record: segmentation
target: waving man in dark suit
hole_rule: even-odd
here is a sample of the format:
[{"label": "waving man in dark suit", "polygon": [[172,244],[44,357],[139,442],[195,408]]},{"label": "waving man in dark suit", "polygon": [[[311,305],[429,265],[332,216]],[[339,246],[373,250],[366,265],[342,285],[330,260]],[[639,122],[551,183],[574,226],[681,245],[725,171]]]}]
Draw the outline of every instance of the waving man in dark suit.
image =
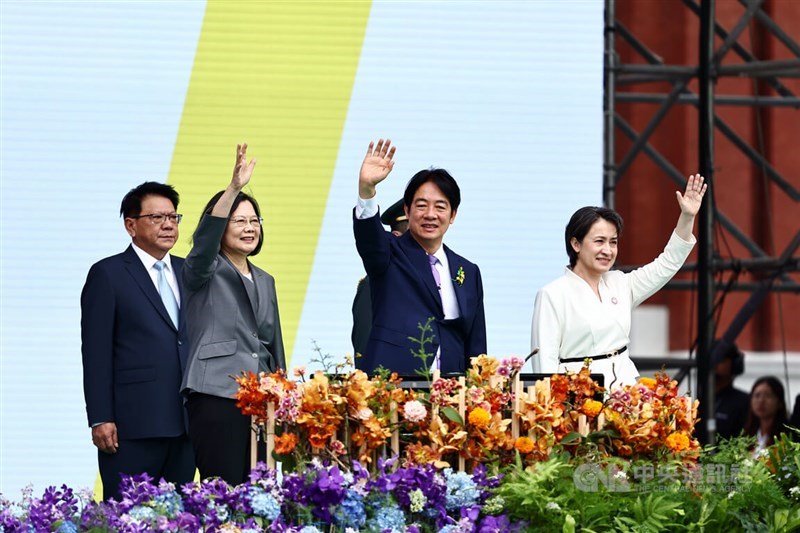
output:
[{"label": "waving man in dark suit", "polygon": [[482,282],[478,266],[455,253],[442,243],[444,235],[455,220],[460,201],[460,189],[455,181],[445,169],[424,169],[412,177],[406,188],[403,200],[409,223],[408,232],[396,238],[381,225],[375,187],[388,176],[394,164],[395,147],[382,139],[376,144],[371,142],[360,171],[359,182],[359,197],[354,213],[354,230],[356,245],[371,283],[373,317],[372,328],[365,353],[356,361],[359,368],[369,372],[380,366],[402,374],[410,374],[421,367],[421,361],[411,355],[418,346],[409,338],[420,338],[419,326],[432,317],[433,343],[426,346],[428,368],[438,368],[445,373],[465,373],[469,358],[486,352],[486,333]]},{"label": "waving man in dark suit", "polygon": [[121,473],[132,475],[146,472],[157,480],[162,477],[179,484],[191,481],[195,470],[193,455],[186,432],[185,413],[180,392],[181,379],[187,356],[184,321],[179,307],[182,291],[180,282],[183,259],[168,254],[176,241],[181,215],[176,213],[179,198],[172,186],[154,182],[145,182],[128,193],[123,199],[120,212],[133,243],[122,253],[102,260],[91,267],[81,297],[81,325],[84,389],[89,424],[92,429],[92,441],[98,449],[98,458],[105,499],[117,496]]}]

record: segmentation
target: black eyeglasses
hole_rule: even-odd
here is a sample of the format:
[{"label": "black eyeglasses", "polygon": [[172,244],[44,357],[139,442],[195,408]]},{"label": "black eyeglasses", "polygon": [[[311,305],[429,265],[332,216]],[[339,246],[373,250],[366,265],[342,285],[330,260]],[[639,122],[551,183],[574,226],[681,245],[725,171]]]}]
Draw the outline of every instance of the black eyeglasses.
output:
[{"label": "black eyeglasses", "polygon": [[137,219],[144,218],[149,218],[153,225],[162,225],[168,218],[172,223],[178,224],[181,222],[183,215],[181,214],[144,214],[140,215],[132,216],[128,217],[129,218]]}]

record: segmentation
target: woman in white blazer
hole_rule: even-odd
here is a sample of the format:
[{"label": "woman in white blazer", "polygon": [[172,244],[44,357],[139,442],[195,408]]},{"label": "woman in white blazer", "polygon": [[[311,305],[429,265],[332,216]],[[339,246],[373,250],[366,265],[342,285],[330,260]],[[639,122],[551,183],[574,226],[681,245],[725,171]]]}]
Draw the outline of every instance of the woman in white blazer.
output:
[{"label": "woman in white blazer", "polygon": [[184,308],[186,312],[190,354],[182,385],[188,413],[189,433],[201,478],[218,476],[233,485],[243,483],[249,474],[250,419],[238,410],[234,396],[238,388],[233,378],[244,372],[274,371],[286,367],[274,278],[247,259],[260,251],[263,241],[261,213],[255,199],[241,191],[248,184],[256,161],[247,164],[246,144],[237,146],[236,162],[230,184],[209,201],[193,238],[193,248],[186,259],[182,275],[186,292]]},{"label": "woman in white blazer", "polygon": [[533,360],[534,372],[553,373],[579,370],[587,357],[592,359],[591,372],[604,374],[605,388],[636,383],[638,372],[627,351],[629,341],[632,310],[666,284],[682,266],[696,242],[692,232],[694,221],[707,187],[701,175],[689,176],[685,193],[675,192],[681,213],[674,231],[664,250],[653,262],[629,273],[611,270],[617,256],[617,241],[623,225],[621,217],[611,209],[596,207],[583,207],[573,214],[565,230],[565,245],[570,261],[564,275],[540,289],[536,297],[532,325],[532,349],[539,348],[539,353]]}]

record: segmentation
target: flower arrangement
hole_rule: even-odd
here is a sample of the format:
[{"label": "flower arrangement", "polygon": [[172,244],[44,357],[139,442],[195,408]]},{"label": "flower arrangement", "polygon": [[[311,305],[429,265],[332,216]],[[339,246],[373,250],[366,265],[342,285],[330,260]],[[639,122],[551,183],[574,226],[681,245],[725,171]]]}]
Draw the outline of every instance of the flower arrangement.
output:
[{"label": "flower arrangement", "polygon": [[48,488],[42,498],[34,499],[28,492],[20,505],[0,499],[0,530],[10,533],[34,531],[76,532],[80,531],[147,532],[165,531],[254,533],[258,532],[389,531],[416,533],[430,532],[449,533],[463,531],[522,531],[524,523],[511,521],[503,511],[503,501],[493,494],[500,478],[487,476],[485,468],[471,474],[435,469],[432,465],[396,468],[392,461],[382,461],[372,475],[356,461],[349,472],[314,459],[304,469],[281,476],[261,463],[252,470],[249,482],[233,487],[218,479],[189,483],[179,488],[167,482],[154,483],[147,475],[126,478],[121,487],[122,500],[96,503],[85,495],[79,497],[67,488]]},{"label": "flower arrangement", "polygon": [[272,439],[269,448],[281,461],[305,462],[316,456],[326,458],[345,468],[355,459],[370,468],[379,458],[400,455],[404,465],[433,464],[440,468],[452,466],[464,471],[482,464],[496,468],[511,464],[519,453],[525,465],[548,459],[552,453],[565,449],[575,455],[655,460],[678,458],[685,461],[696,460],[700,447],[693,435],[697,402],[678,394],[678,383],[661,373],[603,395],[604,389],[592,380],[588,365],[576,373],[558,374],[525,389],[519,379],[524,360],[516,356],[501,360],[485,355],[474,357],[464,378],[442,378],[425,367],[429,355],[424,351],[430,324],[426,324],[421,330],[419,357],[429,382],[428,390],[405,389],[396,374],[381,372],[371,378],[359,370],[344,372],[345,365],[329,365],[325,356],[319,355],[327,370],[318,370],[307,380],[305,369],[296,369],[293,381],[283,372],[242,375],[236,378],[240,388],[237,397],[242,412],[253,416],[257,425],[267,425],[266,433]]},{"label": "flower arrangement", "polygon": [[518,410],[522,419],[523,427],[532,441],[532,448],[525,440],[525,453],[533,460],[546,460],[558,444],[575,454],[596,457],[619,457],[654,460],[680,458],[685,461],[696,460],[700,449],[699,442],[693,438],[698,402],[678,394],[678,383],[663,373],[657,373],[655,378],[642,378],[635,384],[614,389],[606,397],[602,396],[603,389],[591,379],[588,366],[584,366],[579,372],[553,376],[536,385],[525,398],[521,398]]},{"label": "flower arrangement", "polygon": [[697,464],[664,459],[658,463],[607,457],[604,463],[589,463],[565,449],[527,467],[520,459],[506,468],[503,476],[489,476],[486,467],[479,466],[470,474],[427,465],[399,466],[397,460],[379,461],[372,473],[356,461],[348,471],[315,458],[302,469],[282,475],[261,463],[251,472],[249,481],[234,488],[215,478],[179,487],[141,475],[123,480],[121,501],[95,502],[88,491],[50,487],[37,499],[28,487],[18,503],[0,497],[0,532],[140,532],[179,531],[188,533],[211,532],[394,532],[423,533],[543,531],[558,533],[566,531],[766,531],[789,533],[800,530],[800,482],[798,466],[800,443],[784,438],[755,458],[752,453],[754,438],[744,436],[701,451]]}]

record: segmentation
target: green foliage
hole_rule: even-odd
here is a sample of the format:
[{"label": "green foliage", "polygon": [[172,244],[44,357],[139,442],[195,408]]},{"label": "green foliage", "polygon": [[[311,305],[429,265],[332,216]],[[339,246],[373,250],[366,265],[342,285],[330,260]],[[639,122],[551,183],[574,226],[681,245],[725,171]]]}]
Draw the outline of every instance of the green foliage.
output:
[{"label": "green foliage", "polygon": [[[751,438],[737,438],[705,449],[698,463],[664,462],[650,465],[651,471],[672,473],[642,480],[640,476],[647,464],[629,463],[619,458],[592,459],[553,454],[549,460],[523,469],[521,461],[507,470],[498,492],[505,501],[505,507],[513,518],[528,521],[531,531],[554,532],[670,532],[765,531],[783,533],[800,531],[800,476],[800,446],[789,439],[782,439],[769,449],[769,457],[754,457]],[[774,471],[782,473],[784,479],[778,479]]]},{"label": "green foliage", "polygon": [[417,370],[416,373],[430,382],[433,370],[428,366],[428,360],[434,355],[426,351],[426,344],[432,344],[435,336],[432,329],[431,324],[434,320],[434,317],[429,317],[425,324],[418,323],[418,328],[420,331],[420,337],[407,337],[411,342],[417,346],[416,350],[412,349],[410,350],[413,357],[420,359],[422,368]]},{"label": "green foliage", "polygon": [[639,495],[633,503],[630,516],[614,516],[614,522],[617,530],[623,532],[654,533],[664,531],[672,531],[681,525],[675,520],[684,513],[680,510],[681,502],[670,497],[668,493],[662,494],[651,493],[646,496]]}]

